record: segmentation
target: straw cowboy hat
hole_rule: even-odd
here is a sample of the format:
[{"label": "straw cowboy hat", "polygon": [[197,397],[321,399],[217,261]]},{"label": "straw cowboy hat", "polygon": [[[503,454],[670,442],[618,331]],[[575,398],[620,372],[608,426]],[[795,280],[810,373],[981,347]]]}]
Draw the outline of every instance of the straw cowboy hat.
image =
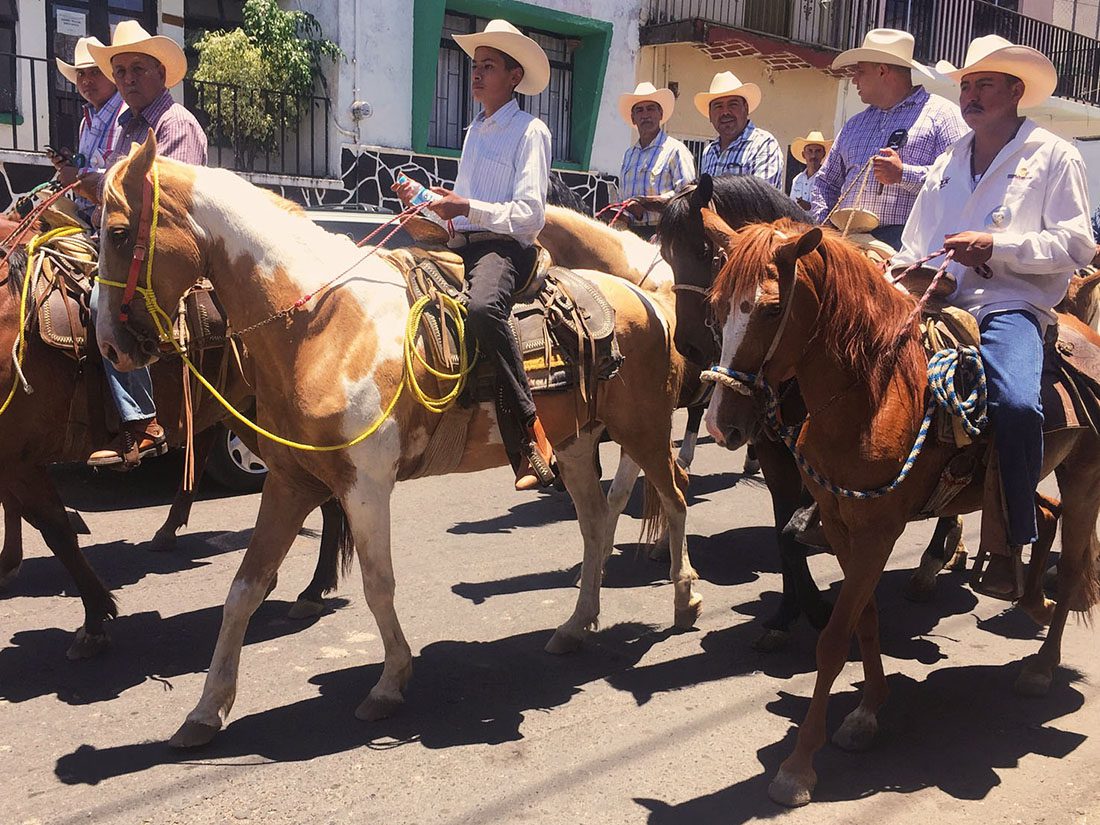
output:
[{"label": "straw cowboy hat", "polygon": [[754,83],[743,83],[731,72],[727,71],[715,74],[711,82],[709,92],[699,92],[694,97],[694,102],[697,109],[705,117],[709,117],[709,106],[712,101],[719,98],[733,96],[739,96],[745,99],[749,113],[756,109],[760,102],[762,96],[760,88]]},{"label": "straw cowboy hat", "polygon": [[822,146],[827,154],[833,144],[833,140],[825,140],[821,131],[813,130],[805,137],[796,138],[792,143],[791,150],[792,155],[797,158],[801,158],[803,149],[809,145],[818,145]]},{"label": "straw cowboy hat", "polygon": [[1028,108],[1040,104],[1053,94],[1058,80],[1056,68],[1046,56],[1034,48],[1014,44],[998,35],[986,35],[973,40],[968,47],[963,67],[957,68],[947,61],[939,61],[935,67],[938,72],[958,82],[967,74],[979,72],[997,72],[1012,75],[1023,81],[1025,89],[1018,108]]},{"label": "straw cowboy hat", "polygon": [[633,93],[622,94],[619,99],[619,107],[620,115],[628,124],[632,123],[632,108],[640,102],[649,101],[655,102],[661,107],[662,113],[660,122],[662,126],[672,115],[675,104],[675,96],[669,88],[656,89],[652,83],[643,82],[638,84]]},{"label": "straw cowboy hat", "polygon": [[116,55],[124,53],[137,53],[147,55],[157,60],[164,66],[166,75],[165,84],[166,88],[172,88],[183,80],[187,70],[186,58],[182,49],[175,41],[168,37],[150,35],[136,20],[123,20],[116,25],[111,46],[104,46],[97,41],[88,44],[88,51],[102,72],[109,77],[113,76],[110,60]]},{"label": "straw cowboy hat", "polygon": [[873,29],[866,34],[861,47],[844,51],[835,58],[831,66],[834,70],[861,62],[882,63],[910,68],[930,79],[935,77],[929,69],[913,59],[914,47],[914,39],[912,35],[903,31],[891,29]]},{"label": "straw cowboy hat", "polygon": [[[79,37],[74,50],[74,61],[71,65],[59,58],[55,58],[58,69],[65,78],[76,86],[78,70],[91,68],[98,66],[89,51],[89,45],[94,45],[103,49],[103,43],[96,37]],[[107,73],[108,80],[112,76]]]},{"label": "straw cowboy hat", "polygon": [[543,91],[549,83],[550,69],[548,58],[542,48],[532,39],[524,35],[510,23],[499,18],[489,21],[484,31],[466,35],[453,35],[453,38],[471,59],[479,46],[489,47],[504,53],[520,64],[524,71],[524,76],[515,91],[525,95],[536,95]]}]

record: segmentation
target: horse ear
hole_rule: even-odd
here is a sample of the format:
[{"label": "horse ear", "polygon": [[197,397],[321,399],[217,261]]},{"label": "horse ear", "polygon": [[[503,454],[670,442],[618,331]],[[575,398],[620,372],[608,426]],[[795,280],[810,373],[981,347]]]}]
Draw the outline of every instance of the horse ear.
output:
[{"label": "horse ear", "polygon": [[735,232],[719,215],[708,208],[702,207],[701,214],[705,233],[715,248],[720,250],[727,251],[733,247]]},{"label": "horse ear", "polygon": [[709,174],[705,173],[699,177],[696,187],[692,191],[690,195],[690,203],[696,209],[701,209],[709,204],[713,197],[713,179]]},{"label": "horse ear", "polygon": [[787,300],[797,278],[797,261],[817,249],[823,238],[822,230],[816,226],[811,228],[797,238],[789,241],[780,246],[776,254],[776,261],[779,265],[779,289],[781,300]]},{"label": "horse ear", "polygon": [[150,127],[144,142],[139,145],[135,144],[131,149],[128,159],[128,166],[125,174],[127,178],[134,178],[143,179],[151,168],[157,154],[157,142],[153,131]]}]

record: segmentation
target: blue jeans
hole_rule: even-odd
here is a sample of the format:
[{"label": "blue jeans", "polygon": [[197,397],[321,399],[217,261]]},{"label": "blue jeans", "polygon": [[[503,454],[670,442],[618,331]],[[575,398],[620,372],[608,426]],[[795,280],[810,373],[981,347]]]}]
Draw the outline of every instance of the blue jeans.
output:
[{"label": "blue jeans", "polygon": [[901,240],[904,228],[904,223],[897,225],[892,225],[880,226],[873,230],[869,233],[872,237],[889,245],[895,249],[900,251],[902,247]]},{"label": "blue jeans", "polygon": [[981,324],[981,350],[988,384],[989,416],[994,429],[994,444],[998,457],[1006,510],[1008,539],[1011,544],[1023,545],[1033,543],[1037,537],[1034,497],[1040,478],[1043,459],[1043,414],[1040,394],[1043,359],[1043,335],[1039,322],[1027,311],[1015,310],[987,316]]},{"label": "blue jeans", "polygon": [[[120,419],[123,423],[150,419],[157,414],[152,392],[153,388],[149,368],[145,367],[129,372],[119,372],[107,359],[102,359],[108,390],[117,408]],[[97,282],[93,287],[90,300],[92,324],[96,323],[99,287]]]}]

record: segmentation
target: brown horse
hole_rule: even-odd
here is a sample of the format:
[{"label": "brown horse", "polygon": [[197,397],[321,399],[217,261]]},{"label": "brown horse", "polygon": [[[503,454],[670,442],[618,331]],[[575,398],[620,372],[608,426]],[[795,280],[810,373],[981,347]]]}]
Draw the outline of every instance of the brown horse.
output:
[{"label": "brown horse", "polygon": [[[390,540],[390,498],[394,484],[418,468],[440,418],[422,407],[409,389],[403,355],[409,309],[404,279],[385,259],[276,206],[251,184],[224,170],[192,167],[156,157],[152,133],[146,141],[107,174],[100,277],[125,279],[145,208],[143,194],[146,179],[159,180],[159,208],[150,283],[158,305],[174,309],[182,293],[204,272],[212,280],[234,327],[243,331],[320,289],[301,311],[246,334],[254,369],[258,421],[271,431],[309,445],[339,447],[328,451],[301,450],[274,441],[263,448],[269,468],[255,530],[227,598],[221,630],[201,700],[171,741],[179,747],[208,742],[223,725],[236,695],[238,666],[245,629],[307,514],[332,494],[339,498],[347,515],[361,564],[366,600],[378,624],[386,658],[382,675],[356,713],[364,719],[381,718],[400,708],[413,661],[395,612]],[[547,642],[548,652],[575,650],[598,618],[601,567],[611,545],[608,508],[595,467],[595,450],[604,429],[635,459],[655,492],[670,526],[675,624],[690,627],[702,610],[684,540],[686,505],[681,489],[687,480],[672,456],[669,428],[681,378],[661,300],[614,277],[590,274],[616,310],[616,335],[625,359],[615,380],[601,382],[591,406],[578,391],[540,395],[538,413],[555,448],[562,477],[575,503],[584,543],[580,594],[573,614]],[[97,328],[101,351],[122,369],[133,369],[151,359],[139,342],[157,334],[143,306],[124,324],[118,319],[122,290],[112,287],[101,292]],[[472,471],[507,463],[491,404],[474,408],[457,471]],[[428,392],[440,390],[419,365],[413,374]],[[320,288],[337,275],[340,282],[329,290]],[[352,446],[356,434],[374,433]]]},{"label": "brown horse", "polygon": [[[797,378],[809,412],[797,439],[797,450],[828,486],[802,473],[821,510],[824,528],[845,575],[840,594],[817,648],[818,674],[810,708],[799,730],[795,752],[783,763],[768,792],[785,806],[808,803],[816,781],[812,757],[824,742],[827,704],[832,685],[845,663],[853,633],[858,639],[866,677],[861,702],[832,737],[845,749],[867,748],[877,732],[877,713],[887,698],[887,686],[880,655],[875,587],[897,538],[924,506],[956,448],[929,438],[907,475],[886,494],[865,498],[842,495],[835,484],[852,491],[876,490],[900,475],[925,415],[928,389],[925,358],[912,317],[913,299],[896,291],[858,250],[834,234],[789,221],[749,226],[736,234],[709,210],[704,217],[715,238],[727,238],[729,259],[716,282],[713,300],[725,327],[721,363],[729,385],[719,385],[708,413],[708,428],[729,447],[741,443],[760,415],[762,396],[792,377]],[[1047,636],[1037,655],[1026,659],[1016,689],[1028,695],[1046,694],[1060,659],[1060,644],[1068,611],[1090,609],[1099,597],[1096,526],[1100,505],[1100,438],[1089,429],[1068,429],[1046,434],[1043,473],[1055,472],[1062,492],[1062,552],[1058,567],[1058,599]],[[940,515],[974,512],[982,507],[984,476],[979,459],[975,478]],[[1074,317],[1062,315],[1058,323],[1073,327],[1100,348],[1100,337]],[[981,455],[984,443],[967,448]],[[1054,514],[1040,521],[1049,530]]]}]

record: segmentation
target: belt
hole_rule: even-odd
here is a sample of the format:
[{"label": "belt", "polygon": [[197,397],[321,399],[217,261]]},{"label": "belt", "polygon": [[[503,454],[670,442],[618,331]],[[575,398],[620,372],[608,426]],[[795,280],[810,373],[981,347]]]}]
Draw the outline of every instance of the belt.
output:
[{"label": "belt", "polygon": [[452,249],[460,249],[470,244],[483,242],[496,241],[515,241],[516,239],[511,236],[488,231],[471,231],[467,232],[456,232],[453,237],[448,240],[447,246]]}]

